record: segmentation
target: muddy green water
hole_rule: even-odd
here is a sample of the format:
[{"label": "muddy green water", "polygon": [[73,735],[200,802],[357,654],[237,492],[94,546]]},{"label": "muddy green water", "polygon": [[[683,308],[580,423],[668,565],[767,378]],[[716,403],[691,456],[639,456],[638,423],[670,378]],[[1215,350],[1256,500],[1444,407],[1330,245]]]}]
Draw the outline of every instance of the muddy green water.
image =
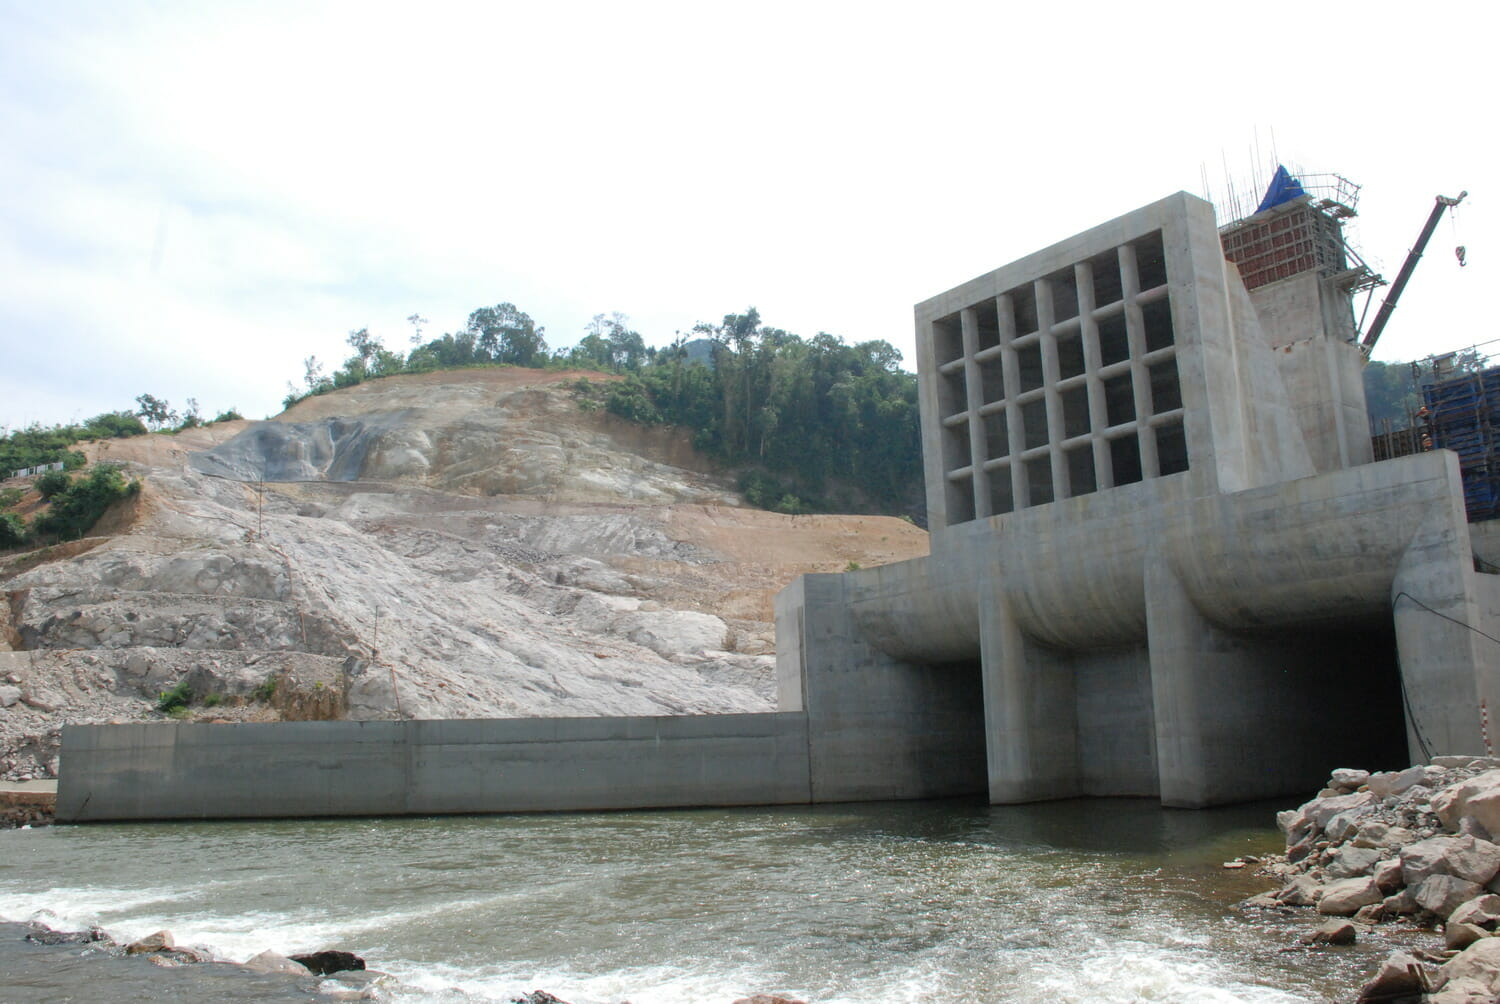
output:
[{"label": "muddy green water", "polygon": [[[1187,813],[1135,800],[1094,800],[995,808],[975,801],[540,816],[53,827],[0,833],[0,919],[76,929],[97,923],[122,941],[161,929],[236,961],[268,948],[287,954],[332,947],[353,950],[400,979],[393,1001],[494,1002],[540,987],[576,1004],[723,1002],[754,992],[793,994],[811,1002],[1172,1001],[1299,1001],[1344,998],[1389,946],[1377,937],[1344,951],[1284,951],[1312,922],[1244,916],[1233,905],[1269,881],[1220,867],[1225,859],[1279,849],[1271,805]],[[0,1000],[8,968],[16,1000],[257,999],[257,989],[198,986],[192,977],[70,951],[66,963],[0,946]]]}]

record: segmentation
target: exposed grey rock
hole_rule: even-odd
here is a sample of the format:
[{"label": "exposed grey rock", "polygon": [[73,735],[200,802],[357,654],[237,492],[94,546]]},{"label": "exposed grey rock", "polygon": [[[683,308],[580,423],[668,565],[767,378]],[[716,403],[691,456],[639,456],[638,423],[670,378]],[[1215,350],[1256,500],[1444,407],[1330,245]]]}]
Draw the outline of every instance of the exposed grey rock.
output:
[{"label": "exposed grey rock", "polygon": [[1351,841],[1355,846],[1377,848],[1398,847],[1412,842],[1417,838],[1409,829],[1378,820],[1367,820],[1361,824],[1357,833]]},{"label": "exposed grey rock", "polygon": [[1352,915],[1362,907],[1382,901],[1383,896],[1372,878],[1366,876],[1333,882],[1324,887],[1323,893],[1317,902],[1318,913],[1340,916]]},{"label": "exposed grey rock", "polygon": [[1495,996],[1485,984],[1474,978],[1465,977],[1447,981],[1438,991],[1423,997],[1423,1004],[1493,1004]]},{"label": "exposed grey rock", "polygon": [[1431,874],[1413,888],[1413,899],[1423,908],[1445,919],[1460,905],[1477,896],[1483,891],[1483,887],[1476,883],[1452,875],[1442,874]]},{"label": "exposed grey rock", "polygon": [[1394,952],[1385,959],[1375,977],[1363,987],[1357,1000],[1361,1004],[1400,1004],[1407,1002],[1418,1004],[1419,997],[1431,986],[1431,975],[1435,970],[1406,952]]},{"label": "exposed grey rock", "polygon": [[1380,859],[1380,853],[1377,849],[1349,846],[1345,846],[1335,853],[1328,867],[1328,873],[1331,878],[1340,879],[1370,874]]},{"label": "exposed grey rock", "polygon": [[243,964],[244,968],[261,973],[284,973],[298,975],[313,975],[307,967],[273,951],[267,950],[252,957]]},{"label": "exposed grey rock", "polygon": [[1403,870],[1399,858],[1392,858],[1377,862],[1372,871],[1372,875],[1377,885],[1383,892],[1388,894],[1397,891],[1403,884]]},{"label": "exposed grey rock", "polygon": [[1417,765],[1398,772],[1383,772],[1370,775],[1366,783],[1370,792],[1375,798],[1380,799],[1402,794],[1417,785],[1426,785],[1443,774],[1441,770],[1422,765]]},{"label": "exposed grey rock", "polygon": [[1319,830],[1324,829],[1332,818],[1341,813],[1362,808],[1371,804],[1375,797],[1369,792],[1359,792],[1350,794],[1337,794],[1327,797],[1321,797],[1300,807],[1301,813]]},{"label": "exposed grey rock", "polygon": [[127,954],[140,954],[153,953],[173,949],[175,945],[173,937],[170,932],[163,930],[147,936],[127,945],[125,950]]},{"label": "exposed grey rock", "polygon": [[1500,985],[1500,938],[1485,938],[1473,943],[1460,954],[1440,967],[1442,975],[1448,980],[1474,979],[1493,996]]},{"label": "exposed grey rock", "polygon": [[1500,770],[1490,770],[1469,779],[1438,794],[1432,801],[1432,809],[1446,830],[1457,831],[1462,818],[1471,817],[1492,834],[1500,831]]},{"label": "exposed grey rock", "polygon": [[1453,911],[1449,918],[1451,922],[1463,922],[1493,929],[1495,924],[1500,921],[1500,897],[1493,894],[1480,895],[1460,905]]},{"label": "exposed grey rock", "polygon": [[1309,944],[1350,945],[1355,943],[1357,935],[1354,925],[1346,921],[1336,920],[1329,920],[1322,924],[1313,932],[1302,939]]},{"label": "exposed grey rock", "polygon": [[1408,886],[1417,885],[1430,874],[1439,873],[1452,875],[1482,885],[1495,877],[1500,870],[1500,846],[1464,835],[1453,837],[1434,837],[1403,847],[1400,853],[1403,869],[1404,880]]},{"label": "exposed grey rock", "polygon": [[8,708],[14,705],[21,700],[21,691],[18,687],[5,685],[7,686],[0,686],[0,707]]},{"label": "exposed grey rock", "polygon": [[1383,905],[1387,913],[1393,915],[1410,915],[1416,913],[1420,908],[1414,897],[1412,888],[1404,888],[1399,891],[1386,897],[1383,901]]},{"label": "exposed grey rock", "polygon": [[1274,895],[1282,903],[1293,906],[1311,906],[1316,904],[1323,891],[1323,886],[1310,876],[1305,874],[1296,876]]},{"label": "exposed grey rock", "polygon": [[1351,792],[1368,781],[1370,777],[1370,771],[1361,769],[1339,768],[1332,771],[1331,778],[1331,787],[1341,788]]}]

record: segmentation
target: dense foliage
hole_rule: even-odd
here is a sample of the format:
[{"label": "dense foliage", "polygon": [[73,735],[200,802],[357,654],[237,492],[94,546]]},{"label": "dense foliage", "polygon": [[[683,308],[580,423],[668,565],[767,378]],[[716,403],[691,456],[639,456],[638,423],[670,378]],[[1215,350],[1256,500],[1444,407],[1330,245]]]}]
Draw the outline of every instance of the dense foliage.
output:
[{"label": "dense foliage", "polygon": [[756,309],[725,316],[720,324],[700,324],[690,333],[711,346],[707,364],[689,362],[685,335],[663,350],[647,346],[622,314],[595,315],[578,345],[548,352],[543,329],[510,302],[473,311],[463,331],[421,341],[405,357],[388,349],[366,329],[353,330],[346,340],[353,352],[330,377],[315,357],[305,359],[303,388],[289,385],[285,405],[377,377],[455,367],[502,364],[546,368],[589,369],[626,375],[624,380],[578,388],[581,407],[601,407],[634,423],[675,425],[693,430],[695,446],[741,471],[740,488],[752,504],[785,512],[872,511],[923,516],[923,498],[915,376],[900,369],[900,353],[885,341],[850,344],[823,332],[810,339],[762,325]]},{"label": "dense foliage", "polygon": [[127,483],[117,466],[101,464],[95,467],[88,475],[72,481],[69,487],[51,497],[51,506],[35,521],[35,531],[40,534],[52,535],[60,539],[72,539],[81,537],[90,530],[112,503],[139,490],[139,482]]},{"label": "dense foliage", "polygon": [[713,340],[713,366],[687,364],[681,343],[656,354],[651,363],[609,387],[607,410],[638,422],[666,422],[694,429],[696,446],[732,464],[753,466],[740,481],[750,503],[782,511],[870,510],[917,515],[922,512],[922,481],[915,377],[899,368],[900,354],[885,341],[850,344],[823,332],[808,340],[780,329],[763,327],[754,308],[743,314],[727,314],[720,325],[700,325],[695,332]]}]

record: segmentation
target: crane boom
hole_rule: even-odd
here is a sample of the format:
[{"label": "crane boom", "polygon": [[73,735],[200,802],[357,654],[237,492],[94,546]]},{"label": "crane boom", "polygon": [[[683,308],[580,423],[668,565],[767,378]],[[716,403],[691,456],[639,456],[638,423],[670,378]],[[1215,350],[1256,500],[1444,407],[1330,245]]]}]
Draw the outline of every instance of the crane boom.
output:
[{"label": "crane boom", "polygon": [[1437,196],[1434,207],[1416,243],[1409,253],[1361,344],[1361,350],[1366,358],[1370,356],[1403,291],[1435,230],[1445,209],[1460,203],[1468,194],[1465,189],[1456,197]]}]

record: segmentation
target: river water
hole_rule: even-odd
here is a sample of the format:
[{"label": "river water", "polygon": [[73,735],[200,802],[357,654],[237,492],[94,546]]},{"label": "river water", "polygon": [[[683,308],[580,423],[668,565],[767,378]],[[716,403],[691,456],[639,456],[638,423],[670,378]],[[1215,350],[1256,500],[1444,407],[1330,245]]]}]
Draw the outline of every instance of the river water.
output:
[{"label": "river water", "polygon": [[[1312,921],[1246,916],[1232,905],[1271,883],[1221,862],[1281,848],[1270,805],[1193,812],[1164,810],[1145,800],[1091,800],[1006,808],[962,800],[807,807],[519,816],[66,826],[0,833],[0,918],[78,930],[97,923],[121,941],[167,928],[178,940],[238,961],[267,948],[286,954],[329,948],[352,950],[400,980],[388,999],[404,1002],[487,1002],[542,988],[576,1004],[714,1004],[757,992],[794,995],[815,1003],[1040,1001],[1285,1002],[1345,998],[1389,947],[1377,938],[1343,951],[1286,950]],[[9,966],[21,1000],[122,1000],[135,979],[143,999],[237,999],[234,990],[191,983],[199,966],[167,971],[125,960],[33,957],[0,948],[0,985]]]}]

